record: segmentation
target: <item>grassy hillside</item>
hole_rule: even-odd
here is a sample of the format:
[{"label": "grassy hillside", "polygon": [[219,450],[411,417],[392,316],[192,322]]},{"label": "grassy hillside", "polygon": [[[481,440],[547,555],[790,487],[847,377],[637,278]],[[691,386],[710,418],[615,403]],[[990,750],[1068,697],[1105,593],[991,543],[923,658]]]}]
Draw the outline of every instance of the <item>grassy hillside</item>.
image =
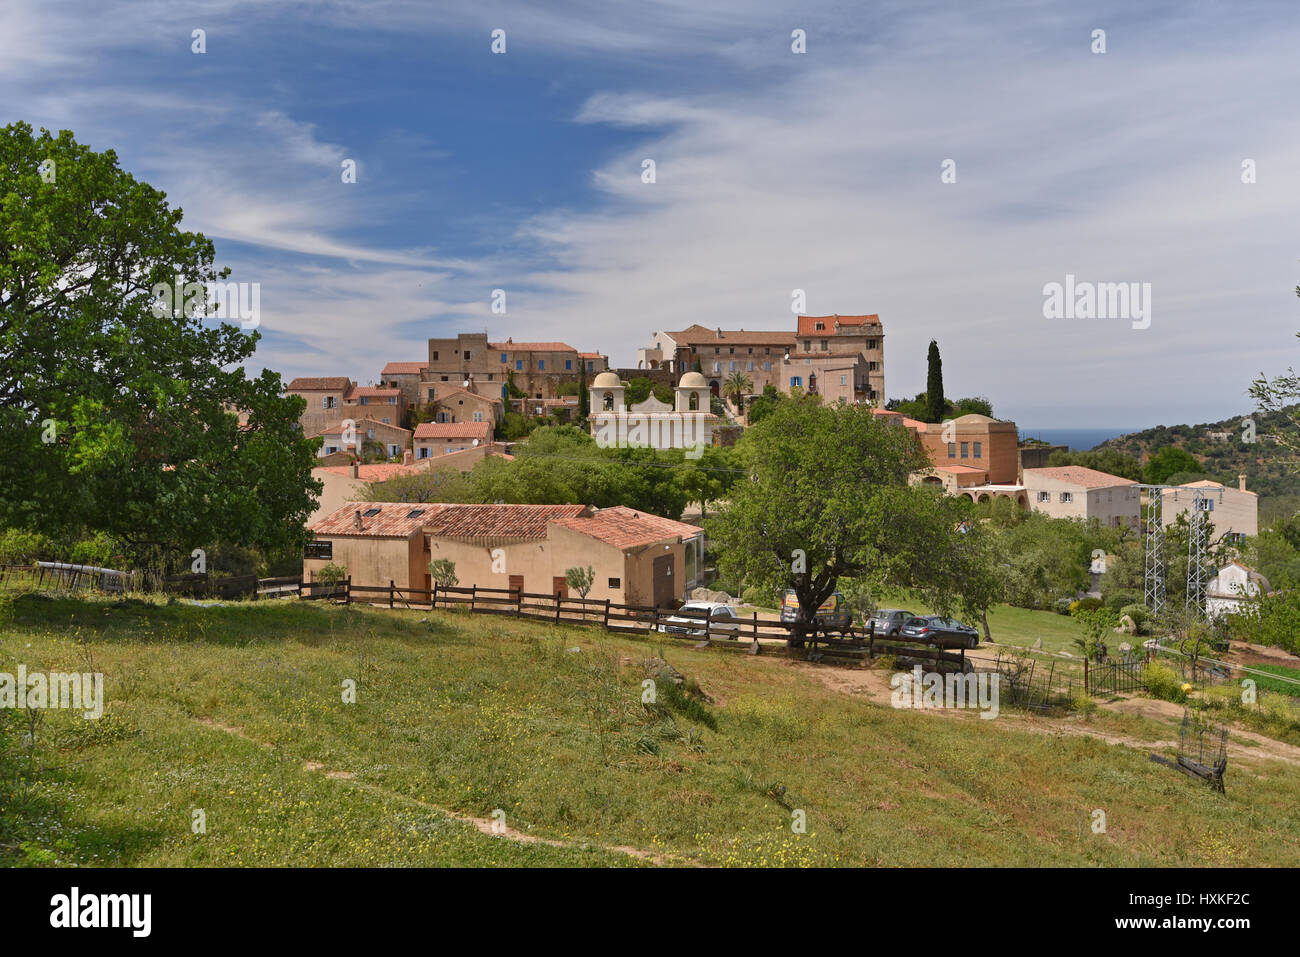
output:
[{"label": "grassy hillside", "polygon": [[[269,602],[211,607],[20,598],[0,632],[0,670],[93,668],[107,674],[107,712],[97,723],[61,712],[44,712],[30,756],[22,747],[23,715],[0,711],[0,862],[106,865],[643,865],[656,862],[716,865],[1017,865],[1300,864],[1300,765],[1262,759],[1232,765],[1225,799],[1149,762],[1146,751],[1171,740],[1172,726],[1144,716],[1104,712],[1050,719],[1006,712],[995,721],[962,714],[894,710],[858,683],[874,673],[613,637],[600,632],[480,616]],[[691,678],[708,700],[660,682],[659,708],[641,705],[642,684],[658,656]],[[504,810],[507,838],[482,832],[496,809]],[[1098,807],[1107,815],[1107,833],[1093,834],[1089,825]],[[195,808],[206,812],[207,834],[190,833]],[[357,681],[356,704],[341,702],[342,682]],[[791,833],[795,809],[807,813],[807,834]]]}]

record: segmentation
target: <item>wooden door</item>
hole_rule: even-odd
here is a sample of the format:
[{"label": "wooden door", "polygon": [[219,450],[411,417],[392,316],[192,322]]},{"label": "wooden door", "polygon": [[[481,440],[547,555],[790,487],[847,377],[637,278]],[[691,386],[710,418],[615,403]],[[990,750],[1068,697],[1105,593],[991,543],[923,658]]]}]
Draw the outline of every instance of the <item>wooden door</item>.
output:
[{"label": "wooden door", "polygon": [[675,569],[675,556],[667,554],[655,558],[653,564],[653,575],[654,579],[653,590],[655,606],[659,608],[670,608],[677,595]]},{"label": "wooden door", "polygon": [[510,575],[508,586],[512,592],[520,594],[524,591],[524,576],[520,575]]},{"label": "wooden door", "polygon": [[552,593],[560,598],[569,598],[569,591],[566,577],[562,576],[554,576],[553,583]]}]

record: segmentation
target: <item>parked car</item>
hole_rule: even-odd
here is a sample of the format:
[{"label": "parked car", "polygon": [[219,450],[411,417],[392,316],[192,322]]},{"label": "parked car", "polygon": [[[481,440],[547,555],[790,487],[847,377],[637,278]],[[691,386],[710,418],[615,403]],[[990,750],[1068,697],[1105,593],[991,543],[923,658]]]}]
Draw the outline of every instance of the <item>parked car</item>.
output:
[{"label": "parked car", "polygon": [[899,635],[903,638],[940,648],[975,648],[980,641],[978,632],[973,628],[955,620],[938,616],[918,616],[908,619],[904,624]]},{"label": "parked car", "polygon": [[711,630],[739,631],[743,623],[734,608],[724,603],[704,602],[686,602],[671,616],[659,624],[659,631],[665,633],[701,637],[705,636],[704,622],[707,618]]},{"label": "parked car", "polygon": [[[852,626],[852,613],[846,606],[844,596],[837,591],[826,599],[816,613],[816,620],[822,629],[841,632],[847,631]],[[794,589],[787,589],[783,598],[780,619],[783,623],[791,623],[795,621],[799,610],[799,601]]]},{"label": "parked car", "polygon": [[874,628],[874,633],[878,636],[890,637],[899,635],[904,624],[910,619],[916,617],[914,613],[906,610],[890,609],[879,609],[868,619],[867,624],[868,629]]}]

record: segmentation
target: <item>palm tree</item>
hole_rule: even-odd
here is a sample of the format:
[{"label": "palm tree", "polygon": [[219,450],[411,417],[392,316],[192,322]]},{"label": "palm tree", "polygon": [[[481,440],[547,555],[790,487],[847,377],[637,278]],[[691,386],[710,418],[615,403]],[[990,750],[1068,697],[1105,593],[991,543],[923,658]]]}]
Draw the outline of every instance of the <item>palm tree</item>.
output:
[{"label": "palm tree", "polygon": [[729,374],[725,380],[721,391],[725,397],[731,400],[741,414],[744,414],[743,397],[753,392],[753,383],[751,377],[740,370]]}]

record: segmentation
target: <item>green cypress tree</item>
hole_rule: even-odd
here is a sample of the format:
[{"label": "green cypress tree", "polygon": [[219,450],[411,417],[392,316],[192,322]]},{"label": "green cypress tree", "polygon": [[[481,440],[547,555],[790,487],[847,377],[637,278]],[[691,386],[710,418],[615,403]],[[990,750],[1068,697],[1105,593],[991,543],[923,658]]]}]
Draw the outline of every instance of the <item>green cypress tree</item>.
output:
[{"label": "green cypress tree", "polygon": [[947,407],[943,391],[942,364],[936,340],[931,340],[928,352],[928,366],[926,399],[927,405],[927,422],[937,423],[943,420]]}]

